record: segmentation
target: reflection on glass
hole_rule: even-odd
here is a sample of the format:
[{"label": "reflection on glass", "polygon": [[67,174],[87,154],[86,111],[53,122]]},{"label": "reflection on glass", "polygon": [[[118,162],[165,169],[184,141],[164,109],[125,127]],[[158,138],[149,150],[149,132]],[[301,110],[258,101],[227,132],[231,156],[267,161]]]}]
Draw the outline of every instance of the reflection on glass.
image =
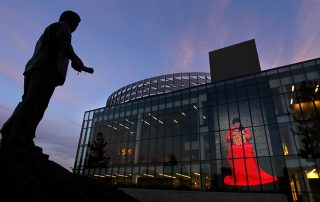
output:
[{"label": "reflection on glass", "polygon": [[258,165],[255,152],[253,146],[250,142],[252,136],[247,128],[244,128],[241,123],[239,118],[234,118],[232,122],[232,129],[229,130],[226,139],[227,144],[228,142],[228,161],[232,171],[232,174],[229,176],[225,176],[224,183],[228,185],[245,186],[253,186],[263,184],[268,184],[278,180],[277,178],[267,173],[261,169]]}]

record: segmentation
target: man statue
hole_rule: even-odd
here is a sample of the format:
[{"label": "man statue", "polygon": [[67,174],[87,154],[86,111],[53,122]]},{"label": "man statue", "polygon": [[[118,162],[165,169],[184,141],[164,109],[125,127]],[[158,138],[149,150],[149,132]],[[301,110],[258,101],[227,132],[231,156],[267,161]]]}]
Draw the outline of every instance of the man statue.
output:
[{"label": "man statue", "polygon": [[[71,34],[75,31],[81,20],[79,15],[72,11],[64,11],[60,16],[59,21],[52,24],[46,28],[36,44],[34,53],[31,59],[27,62],[24,73],[24,91],[21,102],[17,106],[10,118],[5,123],[0,131],[2,136],[1,143],[1,149],[16,147],[31,150],[39,150],[40,148],[35,146],[34,141],[36,129],[43,116],[55,89],[57,86],[61,86],[65,83],[69,60],[71,60],[71,66],[78,72],[89,70],[84,65],[82,61],[76,54],[73,49],[71,42]],[[90,73],[94,73],[92,68]]]}]

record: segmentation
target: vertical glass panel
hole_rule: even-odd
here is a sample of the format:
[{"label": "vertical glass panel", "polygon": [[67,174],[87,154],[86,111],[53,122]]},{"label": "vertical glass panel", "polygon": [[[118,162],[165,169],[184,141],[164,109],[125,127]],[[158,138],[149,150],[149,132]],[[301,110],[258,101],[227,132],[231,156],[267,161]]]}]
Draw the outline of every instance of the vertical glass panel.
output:
[{"label": "vertical glass panel", "polygon": [[190,168],[190,164],[188,163],[183,163],[182,165],[181,163],[181,168],[174,173],[174,174],[177,179],[178,180],[180,189],[187,190],[191,190],[191,185]]},{"label": "vertical glass panel", "polygon": [[271,93],[271,92],[270,88],[269,83],[266,77],[262,77],[258,79],[259,93],[261,97],[270,95]]},{"label": "vertical glass panel", "polygon": [[280,137],[280,133],[278,125],[267,125],[265,128],[267,135],[266,137],[268,141],[268,143],[270,155],[283,155],[283,150],[282,143]]},{"label": "vertical glass panel", "polygon": [[192,188],[194,190],[201,190],[201,183],[200,178],[201,174],[200,170],[200,166],[198,162],[192,162],[191,167],[191,172]]},{"label": "vertical glass panel", "polygon": [[261,127],[254,127],[253,130],[253,141],[254,141],[257,154],[257,156],[269,156],[269,154],[268,141],[265,133],[265,129],[262,125]]},{"label": "vertical glass panel", "polygon": [[214,133],[210,133],[211,138],[210,139],[211,158],[212,159],[219,159],[223,158],[221,156],[221,145],[219,132],[212,132]]},{"label": "vertical glass panel", "polygon": [[199,138],[200,154],[200,160],[210,160],[210,144],[213,144],[210,141],[210,137],[208,133],[201,133],[199,136],[200,140]]},{"label": "vertical glass panel", "polygon": [[149,142],[148,157],[148,163],[155,163],[156,161],[156,156],[155,158],[156,152],[156,139],[150,139]]},{"label": "vertical glass panel", "polygon": [[212,161],[211,162],[211,179],[212,189],[210,190],[217,190],[221,189],[224,185],[223,180],[223,176],[221,176],[225,173],[222,173],[222,165],[221,160],[214,160]]},{"label": "vertical glass panel", "polygon": [[290,155],[297,154],[295,143],[295,140],[292,132],[291,125],[286,123],[287,124],[279,124],[279,130],[282,144],[283,154],[284,155]]},{"label": "vertical glass panel", "polygon": [[190,161],[191,149],[191,147],[190,136],[186,135],[188,136],[181,136],[181,145],[182,149],[181,158],[182,161]]},{"label": "vertical glass panel", "polygon": [[212,108],[211,106],[208,110],[209,116],[211,116],[211,120],[213,121],[209,122],[209,130],[212,131],[218,131],[219,129],[219,120],[218,111],[218,107],[214,106]]},{"label": "vertical glass panel", "polygon": [[227,99],[226,96],[225,91],[217,91],[218,104],[222,104],[226,103]]},{"label": "vertical glass panel", "polygon": [[238,97],[236,93],[236,89],[227,89],[226,93],[228,102],[232,102],[236,101]]},{"label": "vertical glass panel", "polygon": [[227,105],[220,105],[218,106],[219,120],[219,126],[220,130],[225,130],[229,128],[229,123],[228,116]]},{"label": "vertical glass panel", "polygon": [[176,136],[181,134],[181,119],[183,115],[179,112],[177,112],[173,114],[173,129],[172,127],[173,136]]},{"label": "vertical glass panel", "polygon": [[246,85],[248,96],[249,100],[251,98],[257,98],[258,96],[258,87],[256,82],[254,81],[256,80],[251,79],[253,80],[247,80]]},{"label": "vertical glass panel", "polygon": [[193,134],[194,133],[198,133],[199,129],[198,118],[198,109],[197,107],[193,107],[193,110],[189,111],[190,115],[189,120],[189,133]]},{"label": "vertical glass panel", "polygon": [[[229,127],[227,128],[231,128],[232,124],[232,120],[235,118],[239,118],[239,112],[238,108],[237,103],[231,103],[233,104],[228,104],[229,120],[230,120]],[[225,129],[224,127],[223,129]]]},{"label": "vertical glass panel", "polygon": [[269,76],[269,83],[271,91],[272,94],[274,95],[278,94],[283,93],[282,88],[282,86],[279,78],[277,74]]},{"label": "vertical glass panel", "polygon": [[156,149],[156,162],[162,163],[164,161],[163,157],[164,147],[165,141],[164,143],[164,138],[158,138],[156,144],[157,144]]},{"label": "vertical glass panel", "polygon": [[241,120],[242,125],[245,127],[252,126],[250,114],[249,105],[247,101],[243,101],[238,103],[239,107],[240,116],[239,117]]},{"label": "vertical glass panel", "polygon": [[212,179],[211,170],[211,166],[209,161],[201,161],[201,170],[200,174],[201,173],[200,177],[201,183],[201,190],[208,190],[212,189],[212,185],[211,181],[212,183],[211,177]]},{"label": "vertical glass panel", "polygon": [[177,136],[173,137],[173,145],[174,143],[172,153],[174,156],[176,160],[176,161],[180,162],[182,158],[182,153],[181,153],[183,149],[182,138],[181,136]]},{"label": "vertical glass panel", "polygon": [[237,101],[238,100],[246,100],[247,98],[247,92],[245,84],[245,82],[243,81],[239,82],[236,83]]},{"label": "vertical glass panel", "polygon": [[190,158],[191,156],[191,161],[199,160],[200,154],[199,147],[198,134],[194,133],[195,134],[191,134],[190,137],[191,154]]},{"label": "vertical glass panel", "polygon": [[165,117],[164,123],[165,131],[165,136],[172,136],[172,132],[173,124],[174,124],[172,114],[167,114],[163,117]]},{"label": "vertical glass panel", "polygon": [[[289,170],[288,171],[288,179],[290,187],[292,200],[294,201],[308,201],[307,196],[301,190],[301,186],[303,186],[304,185],[303,180],[301,183],[302,178],[301,177],[301,173],[299,170],[295,169],[291,169]],[[283,186],[280,186],[280,190],[283,189],[284,189]],[[288,160],[287,161],[288,163]],[[304,197],[304,200],[303,199]]]},{"label": "vertical glass panel", "polygon": [[140,163],[147,163],[148,161],[148,140],[142,140],[141,142],[140,157]]},{"label": "vertical glass panel", "polygon": [[224,159],[228,158],[228,149],[229,143],[227,141],[228,131],[220,131],[220,143],[221,155],[222,157],[220,158]]},{"label": "vertical glass panel", "polygon": [[263,123],[263,117],[260,104],[260,100],[256,99],[257,100],[250,100],[249,103],[251,114],[252,121],[252,125],[255,126],[262,125]]},{"label": "vertical glass panel", "polygon": [[286,106],[286,101],[284,96],[282,95],[275,95],[277,96],[273,96],[273,101],[274,105],[275,113],[277,116],[278,122],[288,122],[289,120],[288,114]]},{"label": "vertical glass panel", "polygon": [[309,81],[316,80],[320,78],[320,74],[319,69],[316,65],[311,65],[313,66],[310,66],[306,68],[305,67],[306,76]]},{"label": "vertical glass panel", "polygon": [[168,162],[166,163],[170,162],[172,154],[172,137],[167,137],[165,138],[164,147],[164,162]]},{"label": "vertical glass panel", "polygon": [[165,117],[164,115],[160,115],[157,117],[159,125],[158,123],[157,126],[157,138],[159,138],[164,137],[164,133],[165,129],[164,131],[165,125]]}]

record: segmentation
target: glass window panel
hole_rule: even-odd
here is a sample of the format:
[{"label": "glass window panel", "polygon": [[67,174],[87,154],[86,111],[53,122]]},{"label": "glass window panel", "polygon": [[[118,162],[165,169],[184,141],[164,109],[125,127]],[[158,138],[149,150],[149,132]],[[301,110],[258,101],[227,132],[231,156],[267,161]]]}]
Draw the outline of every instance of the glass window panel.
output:
[{"label": "glass window panel", "polygon": [[176,136],[181,134],[181,119],[182,117],[180,116],[184,116],[180,113],[182,112],[177,112],[179,113],[174,113],[173,116],[173,129],[172,127],[173,132],[173,136]]},{"label": "glass window panel", "polygon": [[222,175],[222,169],[221,164],[222,166],[221,160],[215,160],[211,161],[211,179],[212,189],[210,190],[218,190],[224,186]]},{"label": "glass window panel", "polygon": [[190,135],[191,156],[189,157],[191,157],[191,161],[198,160],[199,160],[200,154],[199,147],[198,134],[195,133]]},{"label": "glass window panel", "polygon": [[256,82],[254,81],[256,80],[250,80],[248,81],[247,81],[246,85],[248,96],[248,98],[254,98],[258,97],[258,87]]},{"label": "glass window panel", "polygon": [[225,91],[217,91],[218,104],[222,104],[226,103],[227,99],[226,100],[226,95]]},{"label": "glass window panel", "polygon": [[181,136],[181,143],[182,151],[181,160],[184,161],[190,161],[191,150],[190,146],[191,148],[190,136],[188,135],[186,136]]},{"label": "glass window panel", "polygon": [[236,87],[237,99],[240,100],[246,100],[247,98],[247,92],[245,84],[245,82],[237,82],[236,85],[237,89]]},{"label": "glass window panel", "polygon": [[163,154],[164,150],[164,146],[165,142],[164,143],[164,138],[159,138],[158,140],[157,138],[156,145],[156,153],[155,158],[156,156],[156,162],[163,163],[164,159],[163,158],[164,152]]},{"label": "glass window panel", "polygon": [[209,113],[208,111],[209,115],[209,118],[214,119],[211,121],[209,121],[209,130],[212,131],[218,131],[219,129],[219,120],[218,111],[218,107],[211,107],[208,109]]},{"label": "glass window panel", "polygon": [[229,120],[230,120],[229,127],[230,129],[232,126],[232,120],[235,118],[239,118],[239,112],[238,108],[237,103],[231,103],[233,104],[228,104]]},{"label": "glass window panel", "polygon": [[210,133],[210,143],[211,155],[211,159],[219,159],[223,158],[221,156],[221,145],[219,132],[212,132],[214,133]]},{"label": "glass window panel", "polygon": [[198,118],[198,110],[194,110],[196,109],[192,110],[188,113],[190,113],[189,122],[189,133],[193,134],[194,133],[198,133],[199,129]]},{"label": "glass window panel", "polygon": [[320,74],[319,70],[317,66],[311,66],[307,68],[305,68],[306,76],[309,81],[316,80],[320,78]]},{"label": "glass window panel", "polygon": [[294,137],[292,132],[291,125],[289,124],[280,124],[279,126],[279,130],[282,144],[283,154],[284,155],[290,155],[297,154]]},{"label": "glass window panel", "polygon": [[265,129],[262,125],[261,127],[253,127],[253,134],[250,129],[249,127],[249,130],[253,136],[252,140],[252,144],[255,144],[255,148],[256,150],[257,156],[269,156],[268,141],[266,136]]},{"label": "glass window panel", "polygon": [[156,117],[158,120],[159,125],[158,123],[157,126],[157,135],[158,139],[160,137],[164,137],[165,129],[165,115],[159,115]]},{"label": "glass window panel", "polygon": [[148,163],[155,163],[156,159],[155,158],[156,152],[155,148],[156,150],[156,139],[152,139],[150,140],[149,141],[148,157]]},{"label": "glass window panel", "polygon": [[224,159],[228,158],[228,146],[229,146],[227,142],[226,143],[227,134],[228,136],[228,131],[220,131],[220,143],[221,155],[222,159]]},{"label": "glass window panel", "polygon": [[219,126],[220,130],[224,130],[229,129],[229,123],[228,116],[227,105],[220,105],[218,106],[219,120]]},{"label": "glass window panel", "polygon": [[173,146],[172,153],[174,156],[176,160],[176,161],[180,162],[182,157],[182,153],[181,153],[183,149],[182,138],[181,136],[175,136],[177,137],[173,137],[173,144],[174,144]]},{"label": "glass window panel", "polygon": [[273,98],[271,97],[264,97],[259,100],[261,100],[261,104],[263,115],[263,119],[265,124],[272,124],[276,123],[275,110],[275,106],[273,102]]},{"label": "glass window panel", "polygon": [[261,109],[260,100],[256,99],[257,100],[249,100],[250,111],[251,113],[252,125],[255,126],[262,125],[263,123],[263,115]]},{"label": "glass window panel", "polygon": [[240,115],[241,122],[244,127],[252,126],[250,114],[249,107],[249,103],[247,102],[248,101],[238,102]]},{"label": "glass window panel", "polygon": [[209,161],[202,161],[201,164],[201,186],[202,190],[208,190],[212,189],[212,182],[211,177],[212,179],[211,170],[211,165]]},{"label": "glass window panel", "polygon": [[201,173],[200,171],[200,167],[199,163],[193,162],[191,165],[191,172],[192,188],[194,190],[201,190],[201,184],[200,177]]},{"label": "glass window panel", "polygon": [[289,112],[287,112],[286,101],[284,95],[280,95],[282,94],[273,96],[273,101],[275,110],[275,114],[279,116],[281,115],[285,115]]},{"label": "glass window panel", "polygon": [[217,97],[216,92],[214,88],[209,88],[207,93],[208,97],[208,103],[209,107],[211,105],[216,105],[217,103]]},{"label": "glass window panel", "polygon": [[169,162],[171,160],[172,150],[173,145],[172,144],[172,137],[167,137],[165,138],[164,147],[164,162]]},{"label": "glass window panel", "polygon": [[167,114],[166,113],[164,122],[165,132],[165,136],[172,136],[172,130],[174,122],[173,119],[172,114]]},{"label": "glass window panel", "polygon": [[237,100],[238,98],[237,94],[236,93],[236,89],[227,89],[227,92],[226,93],[228,102],[233,102]]},{"label": "glass window panel", "polygon": [[261,97],[270,95],[271,93],[270,86],[268,81],[266,77],[261,77],[260,79],[259,77],[258,83],[259,89],[259,93]]},{"label": "glass window panel", "polygon": [[190,169],[190,165],[188,164],[181,164],[183,165],[179,166],[178,170],[174,170],[173,174],[175,178],[173,181],[174,186],[180,188],[178,189],[183,189],[190,190],[191,188],[191,184]]},{"label": "glass window panel", "polygon": [[267,125],[265,128],[267,135],[266,137],[268,141],[268,143],[270,155],[283,155],[283,152],[282,145],[280,137],[280,133],[278,125]]},{"label": "glass window panel", "polygon": [[[259,173],[258,173],[262,187],[262,190],[267,191],[275,191],[276,186],[275,186],[278,180],[277,176],[275,175],[272,162],[270,157],[260,157],[262,158],[258,158],[257,161],[259,168]],[[253,173],[253,169],[248,169],[249,179]],[[250,187],[250,190],[252,190],[252,187]]]},{"label": "glass window panel", "polygon": [[200,141],[199,139],[200,153],[200,160],[210,160],[210,144],[213,144],[210,141],[210,137],[208,133],[203,133],[199,135]]}]

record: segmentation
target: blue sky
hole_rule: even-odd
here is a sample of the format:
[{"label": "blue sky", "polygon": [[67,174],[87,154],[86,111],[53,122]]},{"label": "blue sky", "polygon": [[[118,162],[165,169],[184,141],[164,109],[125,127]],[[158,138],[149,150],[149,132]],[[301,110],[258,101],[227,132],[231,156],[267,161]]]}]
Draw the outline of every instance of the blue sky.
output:
[{"label": "blue sky", "polygon": [[37,131],[36,144],[44,148],[44,153],[50,154],[50,158],[68,169],[73,166],[84,112],[91,109],[103,107],[109,95],[116,90],[130,83],[154,76],[165,74],[190,71],[200,71],[209,72],[208,52],[250,39],[255,38],[262,69],[266,69],[319,57],[320,49],[320,1],[314,0],[178,0],[60,0],[52,1],[30,0],[1,0],[0,5],[0,127],[6,121],[21,98],[23,86],[23,72],[25,64],[31,56],[36,42],[46,26],[56,21],[63,10],[73,10],[79,13],[82,19],[77,31],[73,33],[73,47],[87,66],[92,66],[96,69],[94,75],[82,73],[78,75],[70,67],[65,85],[57,88],[44,117]]}]

